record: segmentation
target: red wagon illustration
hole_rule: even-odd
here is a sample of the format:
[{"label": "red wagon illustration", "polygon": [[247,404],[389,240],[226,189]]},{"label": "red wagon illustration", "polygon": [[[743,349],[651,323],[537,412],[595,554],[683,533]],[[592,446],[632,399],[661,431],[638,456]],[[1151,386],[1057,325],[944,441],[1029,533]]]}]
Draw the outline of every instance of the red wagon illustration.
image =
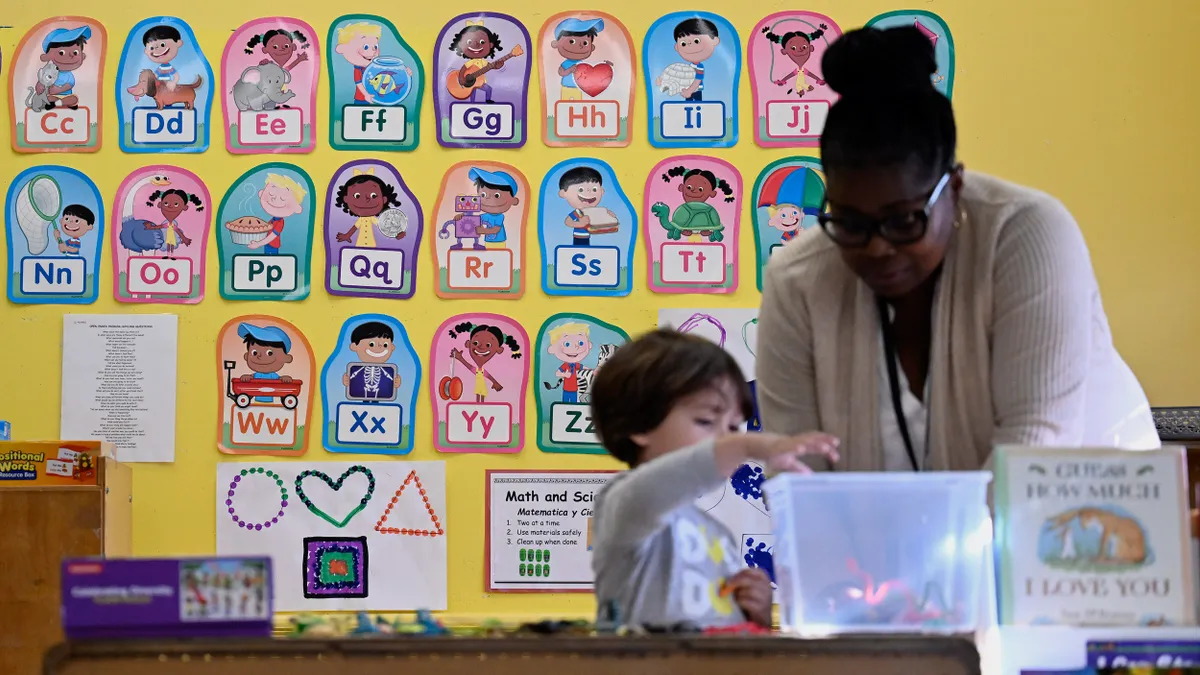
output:
[{"label": "red wagon illustration", "polygon": [[286,409],[291,410],[296,408],[303,383],[300,379],[287,382],[274,379],[255,379],[247,382],[235,377],[231,374],[237,363],[233,361],[224,361],[224,368],[226,372],[226,396],[233,401],[238,408],[248,408],[253,400],[258,397],[279,398],[281,405]]}]

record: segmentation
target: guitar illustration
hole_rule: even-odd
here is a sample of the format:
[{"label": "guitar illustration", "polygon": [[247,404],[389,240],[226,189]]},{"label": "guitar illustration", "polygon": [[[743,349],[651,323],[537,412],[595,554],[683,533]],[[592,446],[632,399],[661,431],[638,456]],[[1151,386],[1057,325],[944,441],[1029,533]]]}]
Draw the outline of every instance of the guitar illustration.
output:
[{"label": "guitar illustration", "polygon": [[508,60],[514,57],[523,55],[524,51],[521,45],[517,45],[509,53],[494,61],[484,66],[473,66],[469,62],[456,71],[448,73],[446,80],[446,90],[454,98],[458,100],[466,100],[470,98],[475,90],[482,86],[481,77],[490,71],[499,68]]}]

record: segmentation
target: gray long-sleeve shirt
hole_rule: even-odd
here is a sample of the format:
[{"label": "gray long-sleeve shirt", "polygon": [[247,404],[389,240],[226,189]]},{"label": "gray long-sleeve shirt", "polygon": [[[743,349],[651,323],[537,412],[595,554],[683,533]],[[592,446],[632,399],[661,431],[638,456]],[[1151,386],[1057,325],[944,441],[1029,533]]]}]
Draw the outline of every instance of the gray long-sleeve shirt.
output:
[{"label": "gray long-sleeve shirt", "polygon": [[733,625],[747,620],[731,595],[721,596],[722,583],[741,569],[732,535],[725,526],[693,505],[696,498],[728,479],[717,471],[712,441],[664,455],[614,477],[597,496],[593,526],[593,566],[596,596],[603,620],[607,604],[614,603],[622,623],[666,625],[688,620],[705,628]]}]

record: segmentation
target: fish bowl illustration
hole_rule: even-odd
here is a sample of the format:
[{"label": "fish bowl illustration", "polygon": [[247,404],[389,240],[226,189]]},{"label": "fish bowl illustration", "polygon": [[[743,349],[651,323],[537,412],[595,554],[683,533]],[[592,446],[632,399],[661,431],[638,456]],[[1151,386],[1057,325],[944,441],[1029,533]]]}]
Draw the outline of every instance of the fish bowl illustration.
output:
[{"label": "fish bowl illustration", "polygon": [[366,65],[363,76],[363,85],[376,104],[386,106],[394,106],[399,104],[409,95],[412,85],[412,80],[406,67],[402,60],[396,57],[386,56],[379,56]]}]

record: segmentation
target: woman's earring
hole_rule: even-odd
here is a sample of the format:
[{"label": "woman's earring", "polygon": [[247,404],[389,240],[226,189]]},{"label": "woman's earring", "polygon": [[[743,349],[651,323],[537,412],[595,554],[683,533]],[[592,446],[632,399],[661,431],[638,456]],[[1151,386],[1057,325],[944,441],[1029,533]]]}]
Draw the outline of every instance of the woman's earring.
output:
[{"label": "woman's earring", "polygon": [[959,203],[957,216],[952,226],[956,229],[962,228],[960,227],[967,222],[968,216],[965,208]]}]

